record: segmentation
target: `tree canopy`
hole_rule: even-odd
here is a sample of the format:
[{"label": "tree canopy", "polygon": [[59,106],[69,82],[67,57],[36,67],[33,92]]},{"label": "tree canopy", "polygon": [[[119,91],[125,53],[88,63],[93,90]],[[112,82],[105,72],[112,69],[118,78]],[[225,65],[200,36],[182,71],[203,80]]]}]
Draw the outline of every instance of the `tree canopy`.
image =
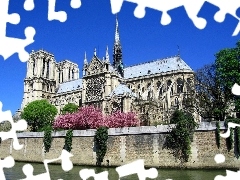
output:
[{"label": "tree canopy", "polygon": [[232,94],[231,89],[235,83],[240,83],[240,40],[234,48],[230,48],[221,50],[215,54],[215,62],[211,64],[206,65],[196,71],[195,76],[195,86],[194,93],[191,94],[189,104],[188,102],[189,107],[195,108],[193,109],[204,118],[213,118],[216,120],[224,121],[226,117],[230,115],[230,112],[236,111],[240,110],[240,103],[239,97]]},{"label": "tree canopy", "polygon": [[47,100],[35,100],[37,101],[30,102],[23,110],[22,115],[21,113],[21,118],[25,119],[33,132],[40,131],[41,131],[45,128],[52,125],[54,119],[57,114],[57,110],[55,106],[51,105]]},{"label": "tree canopy", "polygon": [[226,106],[231,107],[232,105],[237,108],[232,110],[239,111],[239,107],[240,103],[239,97],[238,97],[233,94],[232,94],[231,90],[234,84],[236,83],[240,84],[240,41],[236,42],[236,47],[232,48],[224,49],[215,54],[216,60],[215,62],[216,66],[216,72],[217,80],[220,85],[221,90],[223,94],[222,98],[224,99]]},{"label": "tree canopy", "polygon": [[65,114],[70,113],[70,114],[78,111],[78,107],[79,108],[76,104],[72,103],[69,103],[65,105],[61,111],[62,114]]}]

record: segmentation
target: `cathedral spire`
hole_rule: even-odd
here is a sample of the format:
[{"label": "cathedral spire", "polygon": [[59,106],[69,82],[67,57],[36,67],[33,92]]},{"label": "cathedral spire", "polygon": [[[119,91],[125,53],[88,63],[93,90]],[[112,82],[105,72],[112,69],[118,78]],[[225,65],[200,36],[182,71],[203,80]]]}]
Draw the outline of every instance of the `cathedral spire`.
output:
[{"label": "cathedral spire", "polygon": [[116,14],[116,23],[115,36],[115,40],[113,50],[113,67],[119,72],[122,77],[123,77],[123,70],[122,53],[122,49],[120,41],[119,28],[118,18]]},{"label": "cathedral spire", "polygon": [[97,56],[97,51],[95,47],[94,52],[94,56]]},{"label": "cathedral spire", "polygon": [[84,61],[84,65],[87,65],[88,64],[87,59],[86,50],[85,52]]},{"label": "cathedral spire", "polygon": [[108,50],[108,45],[106,48],[106,55],[105,59],[106,57],[106,62],[109,63],[110,62]]},{"label": "cathedral spire", "polygon": [[116,23],[115,36],[115,43],[119,43],[120,45],[120,39],[119,32],[118,21],[117,14],[116,16]]}]

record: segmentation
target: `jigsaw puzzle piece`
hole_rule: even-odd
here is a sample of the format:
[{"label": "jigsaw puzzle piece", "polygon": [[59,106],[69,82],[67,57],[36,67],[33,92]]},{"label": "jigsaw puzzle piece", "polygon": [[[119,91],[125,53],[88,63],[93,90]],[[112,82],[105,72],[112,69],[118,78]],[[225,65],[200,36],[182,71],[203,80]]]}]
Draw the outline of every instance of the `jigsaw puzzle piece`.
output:
[{"label": "jigsaw puzzle piece", "polygon": [[199,29],[204,29],[206,26],[207,22],[204,18],[198,17],[198,14],[205,2],[205,0],[199,0],[195,1],[189,0],[184,0],[183,3],[184,1],[183,5],[189,18],[191,19],[195,26]]},{"label": "jigsaw puzzle piece", "polygon": [[[126,1],[137,4],[137,6],[134,11],[134,16],[138,18],[142,18],[144,17],[146,13],[145,9],[146,7],[149,8],[162,12],[162,16],[160,22],[163,25],[167,25],[171,22],[171,18],[168,13],[168,11],[169,11],[178,7],[179,7],[183,6],[183,2],[179,0],[178,1],[174,0],[168,0],[167,4],[166,1],[167,0],[150,0],[146,1],[138,0],[124,0]],[[121,9],[123,2],[123,0],[111,0],[112,13],[114,14],[118,13]]]},{"label": "jigsaw puzzle piece", "polygon": [[61,22],[65,22],[67,19],[67,15],[65,11],[60,11],[56,12],[55,10],[56,0],[48,0],[48,20],[50,21],[55,20],[59,20]]},{"label": "jigsaw puzzle piece", "polygon": [[81,7],[81,0],[71,0],[70,5],[73,9],[76,9]]},{"label": "jigsaw puzzle piece", "polygon": [[22,169],[22,170],[26,177],[25,179],[20,179],[23,180],[51,180],[50,177],[49,172],[44,173],[36,175],[33,175],[34,168],[33,167],[31,164],[25,164]]},{"label": "jigsaw puzzle piece", "polygon": [[35,36],[35,29],[31,27],[27,27],[25,30],[25,33],[26,39],[20,39],[8,37],[4,37],[0,38],[0,55],[2,55],[4,59],[5,60],[15,53],[17,52],[18,54],[19,59],[23,62],[25,62],[27,61],[29,57],[29,53],[25,51],[25,47],[33,43],[34,41],[33,37]]},{"label": "jigsaw puzzle piece", "polygon": [[73,168],[73,164],[70,159],[73,155],[67,151],[63,149],[61,154],[58,158],[54,159],[49,159],[51,160],[45,159],[44,162],[43,161],[44,165],[46,172],[41,174],[35,175],[33,175],[34,168],[33,167],[31,164],[28,164],[24,165],[22,169],[24,174],[25,174],[26,178],[21,180],[42,180],[42,179],[46,180],[50,180],[50,174],[48,166],[48,164],[56,161],[61,160],[61,165],[63,170],[65,171],[69,171]]},{"label": "jigsaw puzzle piece", "polygon": [[226,170],[226,176],[218,175],[213,179],[216,180],[239,180],[240,178],[240,171],[234,172],[235,171]]},{"label": "jigsaw puzzle piece", "polygon": [[24,50],[26,46],[34,42],[33,38],[35,34],[35,29],[31,27],[26,27],[25,32],[26,39],[22,39],[6,37],[6,33],[7,23],[13,24],[17,25],[20,21],[20,16],[16,13],[8,14],[8,12],[9,0],[1,0],[0,3],[0,15],[1,19],[0,24],[0,55],[2,55],[4,59],[5,60],[15,53],[17,52],[19,56],[19,59],[23,62],[27,61],[28,59],[29,54]]},{"label": "jigsaw puzzle piece", "polygon": [[95,180],[108,180],[108,171],[106,171],[96,174],[94,170],[92,169],[82,169],[82,171],[81,169],[79,173],[80,177],[84,180],[87,180],[88,178],[93,177],[94,179]]},{"label": "jigsaw puzzle piece", "polygon": [[0,163],[0,179],[2,180],[6,180],[5,174],[4,173],[3,168],[12,168],[15,164],[14,158],[11,156],[10,156],[6,157],[6,158],[2,160],[1,158]]},{"label": "jigsaw puzzle piece", "polygon": [[240,19],[238,15],[237,14],[237,10],[239,9],[240,5],[240,1],[232,0],[220,0],[222,1],[216,0],[208,0],[209,2],[210,3],[214,5],[219,7],[220,9],[215,15],[214,17],[215,21],[220,22],[220,23],[224,21],[226,17],[226,14],[229,14],[236,18],[239,22],[232,35],[233,36],[235,36],[239,34],[240,30]]},{"label": "jigsaw puzzle piece", "polygon": [[145,170],[144,165],[144,161],[143,159],[139,159],[139,160],[133,162],[116,168],[116,172],[117,171],[119,175],[119,180],[120,180],[120,178],[126,176],[134,174],[137,174],[139,179],[140,180],[146,180],[146,178],[154,179],[157,178],[158,174],[158,170],[157,172],[156,168],[151,168],[147,170]]},{"label": "jigsaw puzzle piece", "polygon": [[228,128],[226,132],[222,134],[221,132],[220,135],[220,136],[224,138],[228,138],[230,135],[230,128],[240,127],[240,124],[232,123],[233,122],[228,122]]},{"label": "jigsaw puzzle piece", "polygon": [[220,8],[220,10],[215,14],[214,19],[218,22],[223,22],[225,20],[226,14],[229,14],[238,19],[240,18],[236,15],[236,12],[237,10],[240,6],[240,1],[232,0],[220,0],[222,1],[216,0],[206,0],[210,3]]},{"label": "jigsaw puzzle piece", "polygon": [[9,14],[8,13],[9,0],[1,0],[0,3],[0,15],[1,19],[0,24],[0,38],[7,36],[6,35],[6,29],[7,23],[16,24],[18,24],[20,22],[20,18],[19,14],[15,13]]},{"label": "jigsaw puzzle piece", "polygon": [[2,109],[2,103],[0,100],[0,122],[7,121],[9,121],[11,124],[11,130],[7,132],[0,132],[0,136],[2,140],[4,140],[12,138],[13,140],[13,148],[16,150],[20,150],[23,146],[24,145],[20,145],[17,136],[16,131],[22,131],[27,129],[27,122],[24,120],[23,119],[18,121],[19,122],[14,123],[14,120],[13,122],[11,111],[7,111],[3,112]]},{"label": "jigsaw puzzle piece", "polygon": [[236,83],[235,83],[232,88],[231,90],[234,95],[240,96],[240,86]]},{"label": "jigsaw puzzle piece", "polygon": [[116,14],[120,12],[123,2],[123,0],[110,0],[111,8],[113,14]]},{"label": "jigsaw puzzle piece", "polygon": [[27,11],[32,11],[34,8],[35,7],[34,0],[25,0],[24,5],[24,9]]}]

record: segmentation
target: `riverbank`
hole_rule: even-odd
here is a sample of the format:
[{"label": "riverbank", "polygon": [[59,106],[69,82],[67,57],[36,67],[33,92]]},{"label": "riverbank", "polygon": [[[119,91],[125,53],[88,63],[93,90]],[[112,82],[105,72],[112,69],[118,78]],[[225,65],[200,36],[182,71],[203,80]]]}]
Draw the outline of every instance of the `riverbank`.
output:
[{"label": "riverbank", "polygon": [[[163,148],[166,136],[168,132],[168,126],[161,125],[159,126],[120,128],[112,128],[108,130],[109,136],[107,146],[107,152],[104,158],[103,165],[107,167],[117,167],[134,161],[140,159],[145,159],[145,167],[168,168],[179,168],[180,164],[168,150]],[[196,129],[191,146],[191,155],[189,161],[183,165],[188,169],[239,169],[240,165],[240,160],[235,157],[234,148],[228,152],[226,145],[226,139],[222,138],[220,140],[220,148],[217,147],[215,135],[215,124],[207,123],[201,123],[198,129]],[[4,158],[9,155],[12,155],[16,161],[27,162],[41,162],[45,159],[50,159],[57,158],[61,153],[64,146],[66,131],[52,132],[53,141],[49,152],[44,154],[43,136],[43,132],[34,133],[30,132],[18,133],[18,137],[20,144],[24,144],[23,149],[17,151],[12,148],[12,140],[8,140],[2,141],[0,150],[1,158]],[[72,149],[71,153],[74,155],[71,159],[74,165],[96,166],[96,150],[94,142],[94,137],[96,130],[90,129],[89,130],[73,131],[72,145]],[[223,154],[226,159],[224,163],[218,164],[214,161],[215,154]],[[220,129],[224,130],[225,128],[222,123]]]}]

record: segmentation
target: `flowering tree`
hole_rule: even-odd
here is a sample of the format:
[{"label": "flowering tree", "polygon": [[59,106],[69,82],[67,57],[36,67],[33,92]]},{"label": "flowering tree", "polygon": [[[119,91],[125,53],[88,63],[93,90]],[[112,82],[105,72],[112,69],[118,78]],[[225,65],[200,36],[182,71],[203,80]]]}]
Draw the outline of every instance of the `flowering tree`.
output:
[{"label": "flowering tree", "polygon": [[97,109],[93,106],[84,106],[86,107],[82,107],[76,112],[71,114],[67,114],[58,116],[54,122],[53,127],[54,125],[54,129],[79,129],[77,130],[84,129],[95,129],[100,127],[103,126],[110,128],[127,127],[135,126],[139,125],[139,121],[137,118],[135,113],[131,112],[126,113],[118,111],[110,115],[104,116],[103,115],[101,110]]},{"label": "flowering tree", "polygon": [[127,127],[131,127],[139,125],[139,120],[137,118],[135,113],[131,112],[126,113],[119,111],[117,111],[112,114],[106,117],[106,121],[107,123],[109,128]]},{"label": "flowering tree", "polygon": [[55,129],[59,128],[64,129],[81,129],[96,128],[100,126],[104,126],[104,119],[101,110],[97,109],[92,106],[84,106],[86,107],[81,107],[77,112],[70,114],[69,113],[67,114],[58,116],[56,120],[54,122],[54,127]]}]

